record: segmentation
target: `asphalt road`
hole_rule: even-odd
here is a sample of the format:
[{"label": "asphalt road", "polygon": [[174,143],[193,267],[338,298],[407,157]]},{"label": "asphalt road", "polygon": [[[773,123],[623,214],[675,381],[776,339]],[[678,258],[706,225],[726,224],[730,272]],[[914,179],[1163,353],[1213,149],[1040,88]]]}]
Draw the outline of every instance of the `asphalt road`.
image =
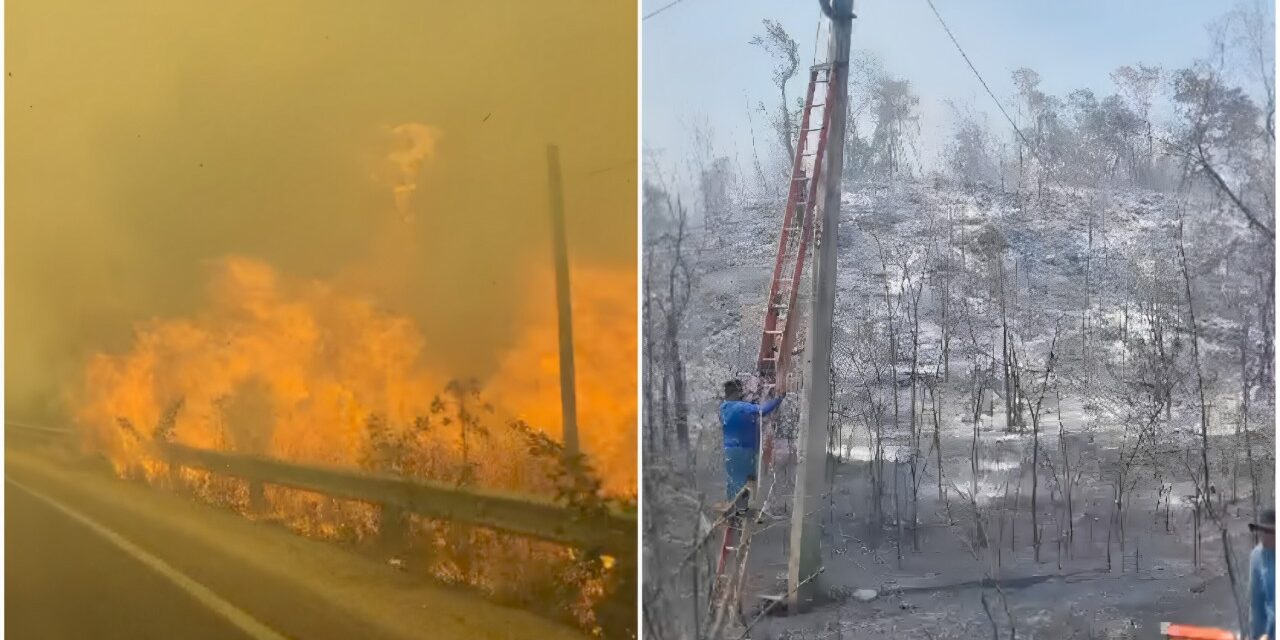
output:
[{"label": "asphalt road", "polygon": [[94,462],[59,451],[18,448],[6,437],[5,466],[5,573],[4,636],[19,639],[84,639],[373,640],[452,638],[472,640],[516,640],[527,637],[577,639],[582,632],[530,613],[498,606],[467,592],[389,568],[381,558],[366,557],[330,543],[306,539],[276,524],[252,522],[231,511],[197,503],[146,486],[116,479]]},{"label": "asphalt road", "polygon": [[88,527],[17,486],[5,482],[5,637],[17,639],[170,639],[174,638],[239,640],[251,638],[164,576]]}]

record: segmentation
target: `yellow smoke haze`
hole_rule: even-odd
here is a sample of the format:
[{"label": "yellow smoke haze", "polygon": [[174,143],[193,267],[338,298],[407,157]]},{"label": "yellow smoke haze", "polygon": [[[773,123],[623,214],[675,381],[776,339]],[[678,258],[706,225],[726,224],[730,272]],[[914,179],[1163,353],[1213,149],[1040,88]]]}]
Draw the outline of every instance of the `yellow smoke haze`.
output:
[{"label": "yellow smoke haze", "polygon": [[559,438],[558,389],[553,362],[555,336],[545,146],[561,146],[578,338],[582,440],[613,491],[635,490],[635,6],[628,3],[574,1],[463,3],[416,2],[220,2],[23,0],[6,4],[6,410],[11,418],[47,423],[77,422],[107,450],[125,448],[115,421],[126,417],[138,430],[154,429],[174,401],[183,400],[174,433],[192,444],[260,450],[315,461],[349,462],[356,455],[355,436],[372,412],[407,421],[452,379],[475,377],[503,414],[524,416]]}]

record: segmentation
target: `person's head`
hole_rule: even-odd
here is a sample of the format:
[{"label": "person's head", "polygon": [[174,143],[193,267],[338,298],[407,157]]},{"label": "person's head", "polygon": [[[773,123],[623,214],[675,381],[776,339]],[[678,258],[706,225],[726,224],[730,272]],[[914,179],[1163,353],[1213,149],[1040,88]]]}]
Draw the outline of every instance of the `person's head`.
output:
[{"label": "person's head", "polygon": [[737,401],[742,399],[744,395],[744,391],[742,381],[735,379],[724,382],[724,396],[726,400],[733,401]]},{"label": "person's head", "polygon": [[1249,524],[1249,528],[1258,535],[1260,544],[1269,549],[1273,549],[1275,545],[1275,513],[1274,509],[1267,509],[1259,514],[1258,521]]}]

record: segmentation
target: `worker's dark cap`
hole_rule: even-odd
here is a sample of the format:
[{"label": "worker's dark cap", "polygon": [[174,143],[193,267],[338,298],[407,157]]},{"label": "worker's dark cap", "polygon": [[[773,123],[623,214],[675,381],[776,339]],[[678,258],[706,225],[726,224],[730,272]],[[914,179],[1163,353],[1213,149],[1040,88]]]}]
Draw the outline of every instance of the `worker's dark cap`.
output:
[{"label": "worker's dark cap", "polygon": [[1249,528],[1254,531],[1262,531],[1270,533],[1275,533],[1275,513],[1274,509],[1266,509],[1259,514],[1258,522],[1250,523]]},{"label": "worker's dark cap", "polygon": [[735,379],[724,382],[724,392],[726,396],[741,393],[743,392],[743,384],[740,380]]}]

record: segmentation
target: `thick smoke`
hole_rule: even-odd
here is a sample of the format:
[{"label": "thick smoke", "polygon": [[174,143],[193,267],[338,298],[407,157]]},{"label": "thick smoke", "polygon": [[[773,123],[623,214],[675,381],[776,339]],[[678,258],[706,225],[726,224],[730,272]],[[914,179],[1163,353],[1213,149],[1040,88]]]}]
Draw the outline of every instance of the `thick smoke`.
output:
[{"label": "thick smoke", "polygon": [[402,147],[392,152],[388,159],[395,172],[392,189],[396,208],[406,222],[413,222],[412,198],[418,187],[418,176],[424,162],[432,156],[441,133],[437,128],[419,123],[406,123],[393,128],[392,132],[400,141]]},{"label": "thick smoke", "polygon": [[484,11],[469,3],[324,3],[298,8],[236,0],[208,5],[160,5],[130,0],[106,13],[75,1],[27,1],[8,5],[6,83],[6,408],[12,418],[55,422],[69,418],[67,393],[79,383],[91,354],[128,352],[139,322],[196,315],[206,303],[206,284],[223,260],[237,256],[264,262],[288,277],[320,279],[415,322],[424,337],[432,370],[450,377],[495,375],[527,328],[520,314],[531,296],[529,267],[549,264],[545,145],[559,143],[563,156],[570,246],[575,268],[635,269],[635,15],[625,2],[490,3]]}]

